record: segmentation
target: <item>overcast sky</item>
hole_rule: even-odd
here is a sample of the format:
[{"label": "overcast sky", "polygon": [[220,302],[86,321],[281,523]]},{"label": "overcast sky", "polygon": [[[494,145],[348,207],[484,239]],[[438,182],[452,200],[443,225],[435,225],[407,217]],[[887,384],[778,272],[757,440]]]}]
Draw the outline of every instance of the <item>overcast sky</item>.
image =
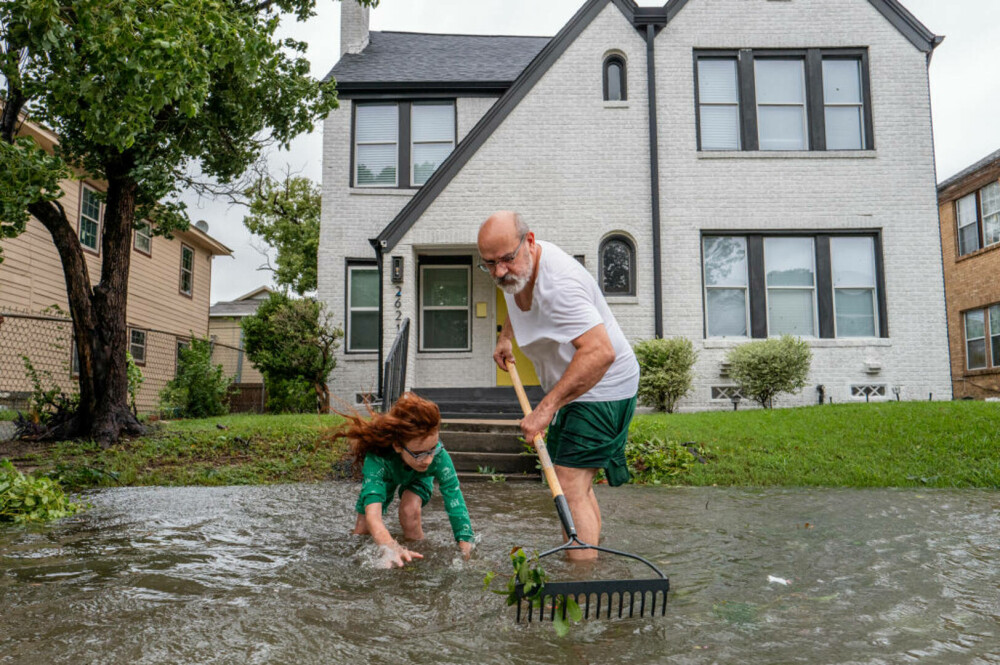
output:
[{"label": "overcast sky", "polygon": [[[939,182],[1000,148],[1000,79],[995,72],[1000,59],[1000,0],[902,0],[904,5],[934,33],[947,37],[934,53],[930,70],[937,171]],[[554,35],[582,4],[584,0],[424,0],[381,0],[380,6],[371,13],[372,30],[479,34]],[[212,277],[212,302],[232,299],[270,282],[270,273],[257,270],[264,260],[251,244],[251,237],[242,224],[244,209],[191,197],[187,199],[192,220],[205,219],[210,224],[210,234],[233,249],[233,257],[216,257]],[[319,0],[319,14],[305,24],[292,23],[285,27],[286,34],[308,42],[313,76],[324,77],[339,58],[339,1]],[[290,151],[270,154],[272,173],[281,174],[287,166],[318,181],[321,175],[322,125],[311,135],[297,138]],[[640,0],[639,5],[657,5],[663,2]]]}]

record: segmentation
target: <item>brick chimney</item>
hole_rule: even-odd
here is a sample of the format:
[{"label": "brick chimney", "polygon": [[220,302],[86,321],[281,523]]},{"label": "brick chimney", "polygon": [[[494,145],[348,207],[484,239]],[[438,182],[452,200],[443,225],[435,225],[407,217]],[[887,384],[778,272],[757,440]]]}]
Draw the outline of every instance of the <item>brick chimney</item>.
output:
[{"label": "brick chimney", "polygon": [[341,55],[359,53],[369,44],[369,7],[360,5],[356,0],[341,0]]}]

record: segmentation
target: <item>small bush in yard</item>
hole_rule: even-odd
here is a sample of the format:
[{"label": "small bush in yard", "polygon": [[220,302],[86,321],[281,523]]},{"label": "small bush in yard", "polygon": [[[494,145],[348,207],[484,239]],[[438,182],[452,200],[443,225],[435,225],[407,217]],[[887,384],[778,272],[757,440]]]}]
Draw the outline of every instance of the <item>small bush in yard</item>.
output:
[{"label": "small bush in yard", "polygon": [[739,387],[741,394],[758,402],[765,408],[772,408],[775,395],[785,392],[794,393],[802,389],[805,385],[811,362],[811,353],[807,344],[800,339],[785,335],[778,339],[772,339],[750,342],[731,349],[727,355],[727,360],[730,364],[729,374]]},{"label": "small bush in yard", "polygon": [[0,524],[5,523],[22,524],[32,522],[40,522],[57,519],[74,514],[82,508],[79,504],[71,503],[57,481],[44,477],[26,476],[19,471],[7,460],[1,460],[0,465]]},{"label": "small bush in yard", "polygon": [[211,342],[207,339],[192,338],[189,346],[179,349],[177,374],[166,386],[161,393],[161,404],[164,411],[170,415],[188,418],[201,418],[223,415],[229,411],[225,401],[231,380],[225,376],[222,365],[212,365],[211,358],[212,353]]},{"label": "small bush in yard", "polygon": [[653,407],[660,411],[673,412],[677,401],[690,392],[693,378],[692,368],[697,358],[692,342],[685,338],[647,340],[637,344],[634,349],[640,368],[640,377],[638,395],[640,404]]}]

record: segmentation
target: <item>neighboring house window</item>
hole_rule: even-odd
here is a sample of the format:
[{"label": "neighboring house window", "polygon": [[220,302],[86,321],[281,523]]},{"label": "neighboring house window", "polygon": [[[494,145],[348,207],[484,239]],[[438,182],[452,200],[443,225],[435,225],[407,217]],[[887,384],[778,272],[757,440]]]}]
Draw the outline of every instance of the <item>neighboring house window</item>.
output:
[{"label": "neighboring house window", "polygon": [[134,245],[135,249],[147,255],[151,255],[152,232],[151,225],[148,221],[141,221],[138,225],[134,232]]},{"label": "neighboring house window", "polygon": [[190,344],[190,341],[185,339],[179,339],[179,337],[176,341],[175,366],[175,376],[179,367],[181,352],[185,349],[189,348]]},{"label": "neighboring house window", "polygon": [[353,265],[347,266],[347,339],[346,352],[366,352],[377,351],[378,339],[378,269],[371,264]]},{"label": "neighboring house window", "polygon": [[697,96],[698,146],[700,150],[796,151],[811,150],[861,150],[873,148],[873,126],[871,117],[867,49],[745,50],[737,51],[695,51]]},{"label": "neighboring house window", "polygon": [[455,108],[453,102],[415,103],[411,104],[412,164],[412,184],[416,186],[423,185],[454,149],[456,136],[455,125]]},{"label": "neighboring house window", "polygon": [[80,242],[86,248],[96,252],[99,251],[101,212],[102,205],[96,191],[84,185],[82,189],[80,214],[79,231]]},{"label": "neighboring house window", "polygon": [[957,200],[955,204],[958,235],[959,254],[964,255],[985,247],[1000,243],[1000,182],[994,182],[981,189]]},{"label": "neighboring house window", "polygon": [[831,238],[830,245],[834,299],[836,337],[876,337],[878,328],[877,322],[876,269],[874,255],[874,241],[872,237],[856,236]]},{"label": "neighboring house window", "polygon": [[182,244],[181,255],[180,284],[180,292],[185,295],[192,296],[193,290],[194,250]]},{"label": "neighboring house window", "polygon": [[708,337],[747,337],[749,322],[747,245],[745,237],[731,237],[720,236],[704,238],[704,277],[706,292],[706,327]]},{"label": "neighboring house window", "polygon": [[80,364],[78,351],[75,339],[71,341],[71,378],[79,377],[80,372]]},{"label": "neighboring house window", "polygon": [[622,101],[627,100],[627,86],[626,65],[623,57],[619,55],[611,55],[605,59],[603,69],[603,79],[604,101]]},{"label": "neighboring house window", "polygon": [[815,252],[812,238],[792,237],[773,237],[764,239],[764,254],[768,312],[768,331],[770,336],[785,335],[816,337],[815,297],[816,293],[815,266]]},{"label": "neighboring house window", "polygon": [[636,295],[635,276],[636,272],[635,259],[635,250],[631,241],[623,235],[611,235],[602,242],[599,250],[600,274],[600,282],[602,291],[605,295],[616,296],[632,296]]},{"label": "neighboring house window", "polygon": [[803,337],[838,338],[887,336],[878,239],[874,234],[836,233],[789,235],[778,234],[722,235],[706,234],[703,238],[705,333],[707,337],[770,337],[786,334]]},{"label": "neighboring house window", "polygon": [[397,171],[399,116],[399,110],[397,104],[356,104],[355,129],[356,144],[355,151],[355,185],[359,187],[376,186],[395,186],[397,182]]},{"label": "neighboring house window", "polygon": [[454,149],[457,141],[454,99],[438,101],[362,103],[354,104],[354,142],[352,187],[388,187],[409,188],[422,186]]},{"label": "neighboring house window", "polygon": [[470,315],[471,265],[436,265],[432,264],[420,266],[420,351],[466,351],[471,348],[470,331]]},{"label": "neighboring house window", "polygon": [[697,61],[698,69],[698,86],[700,134],[700,149],[705,150],[741,150],[740,128],[740,108],[737,75],[737,60],[733,58],[701,58]]},{"label": "neighboring house window", "polygon": [[985,310],[980,309],[971,311],[965,312],[965,331],[967,362],[968,370],[984,369],[987,367],[986,350],[986,333]]},{"label": "neighboring house window", "polygon": [[136,365],[144,365],[146,362],[146,354],[147,332],[144,330],[130,329],[130,345],[129,350]]}]

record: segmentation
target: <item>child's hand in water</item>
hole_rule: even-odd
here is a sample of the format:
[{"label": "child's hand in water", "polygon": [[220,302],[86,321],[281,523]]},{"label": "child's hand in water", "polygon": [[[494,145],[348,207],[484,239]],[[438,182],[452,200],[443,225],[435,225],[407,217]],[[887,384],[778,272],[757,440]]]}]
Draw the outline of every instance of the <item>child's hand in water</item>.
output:
[{"label": "child's hand in water", "polygon": [[458,541],[458,545],[462,556],[464,560],[468,560],[470,558],[473,547],[472,543],[465,541]]},{"label": "child's hand in water", "polygon": [[423,555],[417,552],[409,550],[396,543],[382,546],[383,554],[382,564],[387,568],[398,567],[402,568],[407,563],[411,562],[416,559],[424,559]]}]

